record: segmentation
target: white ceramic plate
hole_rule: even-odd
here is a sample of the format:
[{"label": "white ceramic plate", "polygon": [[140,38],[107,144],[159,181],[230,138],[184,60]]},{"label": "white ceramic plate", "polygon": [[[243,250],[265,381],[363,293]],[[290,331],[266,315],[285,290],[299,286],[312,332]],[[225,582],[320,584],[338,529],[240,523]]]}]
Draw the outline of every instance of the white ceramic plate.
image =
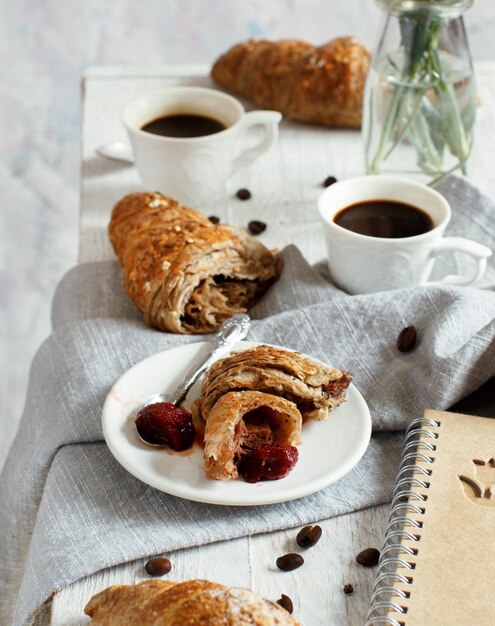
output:
[{"label": "white ceramic plate", "polygon": [[[371,436],[371,418],[366,402],[355,386],[351,384],[347,392],[347,401],[333,412],[328,420],[308,422],[303,427],[298,463],[288,476],[280,480],[249,483],[242,480],[218,481],[206,479],[203,470],[202,448],[196,442],[192,449],[181,453],[174,452],[163,447],[151,447],[139,440],[134,423],[137,411],[143,401],[152,394],[172,391],[204,346],[204,341],[163,351],[143,360],[123,374],[109,392],[103,407],[102,419],[104,436],[109,449],[122,466],[142,481],[164,492],[191,500],[214,504],[246,506],[275,503],[299,498],[322,489],[341,478],[353,468],[364,454]],[[190,390],[184,404],[188,409],[199,396],[201,385],[200,379]],[[253,342],[241,342],[232,349],[255,346]]]}]

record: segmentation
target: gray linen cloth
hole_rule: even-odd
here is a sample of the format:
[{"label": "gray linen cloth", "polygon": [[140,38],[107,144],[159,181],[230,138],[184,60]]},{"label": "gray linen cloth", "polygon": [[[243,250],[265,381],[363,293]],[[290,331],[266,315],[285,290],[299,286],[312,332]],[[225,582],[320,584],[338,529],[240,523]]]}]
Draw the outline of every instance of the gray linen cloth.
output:
[{"label": "gray linen cloth", "polygon": [[[165,334],[146,327],[123,293],[120,270],[115,263],[88,264],[75,268],[64,278],[53,301],[53,335],[42,345],[33,362],[26,405],[20,428],[0,480],[0,624],[24,624],[51,593],[86,575],[118,563],[196,545],[308,523],[389,500],[400,452],[403,428],[426,407],[446,409],[495,375],[495,267],[492,259],[481,288],[427,287],[363,296],[348,296],[326,281],[324,265],[310,268],[295,248],[290,247],[282,252],[285,264],[281,279],[252,311],[254,322],[249,338],[298,349],[354,373],[354,381],[370,405],[374,432],[369,448],[360,463],[342,480],[320,492],[289,503],[256,507],[223,507],[190,502],[153,490],[126,472],[113,458],[103,442],[99,413],[108,390],[120,375],[144,357],[165,349],[204,338]],[[469,236],[495,249],[494,205],[461,179],[451,178],[440,187],[453,206],[454,216],[449,234]],[[395,344],[399,330],[412,323],[418,328],[419,344],[412,353],[398,353]]]}]

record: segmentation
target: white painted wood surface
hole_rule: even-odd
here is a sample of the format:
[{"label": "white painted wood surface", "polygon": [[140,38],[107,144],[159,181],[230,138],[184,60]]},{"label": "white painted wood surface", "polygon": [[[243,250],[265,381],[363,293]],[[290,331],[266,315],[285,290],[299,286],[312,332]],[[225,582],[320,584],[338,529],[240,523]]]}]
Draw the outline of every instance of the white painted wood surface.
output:
[{"label": "white painted wood surface", "polygon": [[[276,558],[284,553],[296,550],[295,537],[297,530],[282,531],[224,542],[168,554],[174,565],[170,577],[178,580],[196,577],[206,577],[223,583],[249,586],[274,601],[284,592],[293,599],[296,615],[305,626],[357,626],[364,623],[375,572],[355,564],[355,555],[365,547],[380,546],[388,513],[388,506],[379,506],[321,522],[323,536],[317,547],[304,552],[305,565],[292,573],[279,572],[275,565]],[[363,172],[360,136],[358,132],[326,129],[283,122],[279,143],[248,172],[242,173],[229,184],[223,197],[202,209],[207,215],[214,214],[226,222],[244,227],[252,218],[268,222],[268,229],[260,238],[267,246],[280,248],[295,242],[310,261],[317,261],[325,255],[315,203],[321,189],[321,181],[330,174],[342,179]],[[106,233],[111,207],[124,194],[141,187],[134,168],[97,158],[94,151],[99,144],[118,139],[126,140],[119,118],[119,110],[126,101],[142,92],[178,83],[209,85],[209,79],[201,75],[203,68],[194,66],[171,72],[170,68],[123,70],[114,67],[89,71],[84,82],[83,158],[79,262],[97,261],[114,258]],[[82,608],[93,594],[112,584],[136,582],[145,578],[144,561],[136,561],[96,573],[60,591],[52,599],[51,626],[79,626],[88,622]],[[480,100],[475,145],[469,168],[470,179],[486,193],[495,195],[495,173],[491,159],[495,137],[495,63],[482,63],[477,68]],[[248,187],[253,193],[252,201],[240,202],[233,193],[240,186]],[[352,595],[344,595],[341,588],[348,581],[356,588]],[[46,611],[37,624],[47,624]]]},{"label": "white painted wood surface", "polygon": [[[206,578],[225,584],[251,587],[266,597],[276,601],[283,593],[290,596],[294,604],[294,614],[306,626],[356,626],[363,624],[371,593],[375,568],[367,569],[355,563],[355,555],[365,547],[381,545],[389,506],[384,505],[320,522],[323,532],[320,542],[313,548],[303,551],[295,543],[296,529],[222,542],[167,554],[174,566],[167,578],[179,580],[194,578]],[[52,607],[52,626],[80,626],[90,621],[83,613],[83,608],[92,595],[113,584],[134,583],[149,578],[144,569],[145,559],[98,572],[68,587],[54,596]],[[279,555],[295,551],[301,552],[305,558],[304,566],[292,572],[280,572],[274,563]],[[346,596],[342,590],[344,583],[353,583],[354,593]]]}]

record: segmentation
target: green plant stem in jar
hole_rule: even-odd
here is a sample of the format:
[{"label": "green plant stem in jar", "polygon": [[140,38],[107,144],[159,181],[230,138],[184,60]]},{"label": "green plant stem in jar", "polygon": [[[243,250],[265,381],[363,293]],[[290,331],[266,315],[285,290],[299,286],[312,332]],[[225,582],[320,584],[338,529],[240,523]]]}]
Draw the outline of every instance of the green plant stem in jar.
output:
[{"label": "green plant stem in jar", "polygon": [[[425,182],[434,183],[447,174],[456,170],[466,173],[466,162],[471,150],[476,103],[473,73],[461,16],[451,17],[452,11],[471,3],[466,1],[449,2],[418,0],[381,0],[396,16],[389,15],[380,48],[372,63],[366,86],[363,128],[367,173],[391,172],[414,175]],[[398,23],[399,45],[391,50],[384,50],[387,30],[392,27],[391,20]],[[448,18],[439,9],[449,10]]]}]

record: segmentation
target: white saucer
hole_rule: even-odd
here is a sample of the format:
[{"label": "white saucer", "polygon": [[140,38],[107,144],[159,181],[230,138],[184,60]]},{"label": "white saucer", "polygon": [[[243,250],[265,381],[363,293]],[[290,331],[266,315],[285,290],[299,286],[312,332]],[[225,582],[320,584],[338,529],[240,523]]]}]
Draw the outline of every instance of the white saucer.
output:
[{"label": "white saucer", "polygon": [[[192,449],[179,454],[163,447],[155,448],[147,445],[138,438],[134,423],[137,409],[146,398],[155,393],[169,392],[177,385],[192,362],[205,346],[205,342],[197,342],[161,352],[143,360],[124,373],[110,390],[103,407],[102,420],[104,437],[111,452],[123,467],[142,481],[164,492],[187,499],[211,504],[246,506],[277,503],[302,497],[322,489],[344,476],[358,463],[367,448],[371,434],[371,420],[367,403],[352,383],[347,392],[347,401],[333,412],[328,420],[308,422],[303,427],[298,463],[288,476],[280,480],[249,483],[242,480],[218,481],[206,479],[203,470],[202,448],[196,442]],[[188,409],[200,395],[201,379],[191,388],[184,404]],[[253,342],[241,342],[232,349],[255,346]]]}]

